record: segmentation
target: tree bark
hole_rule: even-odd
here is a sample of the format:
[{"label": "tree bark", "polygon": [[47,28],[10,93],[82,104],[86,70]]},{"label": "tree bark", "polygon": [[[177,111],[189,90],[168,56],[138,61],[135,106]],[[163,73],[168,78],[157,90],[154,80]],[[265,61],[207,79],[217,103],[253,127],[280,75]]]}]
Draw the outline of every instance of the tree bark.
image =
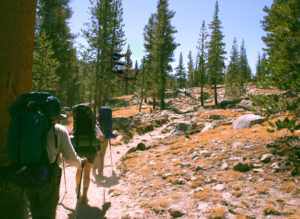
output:
[{"label": "tree bark", "polygon": [[[1,31],[0,38],[0,104],[0,156],[5,155],[7,133],[10,117],[8,113],[8,108],[18,97],[22,93],[31,91],[32,85],[32,73],[33,55],[36,8],[37,0],[0,0],[0,14],[1,18],[0,27]],[[3,161],[3,157],[1,157],[0,162]]]},{"label": "tree bark", "polygon": [[[18,98],[21,93],[28,92],[32,90],[32,68],[33,60],[34,36],[37,0],[0,0],[0,28],[1,32],[0,37],[0,117],[0,165],[4,165],[8,164],[6,156],[6,145],[8,129],[10,118],[8,111],[9,106]],[[22,190],[9,183],[5,186],[0,181],[0,218],[22,218],[26,217],[26,207],[25,203],[21,197]]]}]

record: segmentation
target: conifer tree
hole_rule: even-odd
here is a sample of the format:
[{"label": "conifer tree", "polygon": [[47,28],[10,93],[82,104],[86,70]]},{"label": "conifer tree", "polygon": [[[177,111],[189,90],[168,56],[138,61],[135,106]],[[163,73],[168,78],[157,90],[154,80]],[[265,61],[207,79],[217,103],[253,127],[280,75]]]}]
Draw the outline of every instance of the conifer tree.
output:
[{"label": "conifer tree", "polygon": [[268,69],[268,61],[267,57],[266,52],[263,52],[262,56],[261,57],[259,53],[256,67],[256,74],[255,79],[256,83],[258,86],[262,86],[264,88],[268,88],[268,87],[270,84],[270,77]]},{"label": "conifer tree", "polygon": [[51,42],[53,51],[54,51],[53,56],[58,62],[58,66],[56,70],[57,75],[59,78],[59,82],[55,94],[61,99],[64,104],[71,105],[75,103],[76,99],[76,94],[77,88],[76,84],[78,71],[77,64],[76,50],[73,46],[73,42],[74,36],[70,33],[70,29],[68,26],[68,21],[71,17],[72,13],[71,9],[69,5],[70,0],[40,0],[38,5],[37,16],[37,32],[45,32],[48,40]]},{"label": "conifer tree", "polygon": [[241,96],[242,83],[241,82],[241,71],[239,61],[239,56],[237,42],[236,38],[234,38],[232,47],[231,51],[230,62],[227,69],[226,74],[226,78],[225,82],[226,86],[225,96],[230,99],[235,99]]},{"label": "conifer tree", "polygon": [[221,31],[222,27],[221,26],[221,22],[219,19],[219,10],[218,1],[216,1],[215,8],[214,16],[212,21],[209,26],[212,31],[210,36],[210,40],[208,44],[208,54],[207,71],[209,80],[214,90],[214,95],[215,105],[218,105],[217,92],[218,87],[217,86],[218,84],[223,82],[225,63],[224,64],[225,57],[224,55],[226,54],[225,49],[225,43],[222,42],[224,36]]},{"label": "conifer tree", "polygon": [[[299,36],[300,28],[300,0],[274,0],[270,8],[266,7],[263,9],[267,14],[262,21],[263,27],[266,32],[266,36],[262,38],[266,45],[266,49],[268,60],[267,68],[268,72],[268,78],[270,78],[273,85],[282,90],[286,90],[286,93],[282,95],[261,96],[252,98],[265,110],[261,111],[265,113],[269,116],[274,113],[284,112],[285,115],[288,115],[283,121],[279,120],[274,123],[269,122],[270,126],[279,130],[286,128],[293,132],[300,128],[299,119],[300,121],[300,100],[299,96],[300,88],[300,58],[299,54],[300,48],[300,40]],[[292,172],[292,174],[299,174],[300,170],[297,166]],[[274,132],[274,129],[269,130]]]},{"label": "conifer tree", "polygon": [[201,105],[204,106],[204,87],[207,82],[207,40],[208,34],[206,30],[206,28],[205,21],[203,21],[200,32],[199,37],[199,39],[197,43],[198,55],[198,65],[196,69],[196,74],[195,79],[196,77],[196,83],[201,89]]},{"label": "conifer tree", "polygon": [[95,84],[94,107],[96,113],[96,107],[104,105],[108,99],[110,94],[114,92],[112,84],[114,83],[115,76],[119,74],[123,74],[123,63],[120,61],[123,56],[122,51],[125,43],[123,27],[123,9],[121,0],[90,0],[91,5],[90,9],[91,13],[91,21],[87,25],[87,29],[83,31],[88,41],[91,52],[91,56],[95,63],[95,78],[96,82]]},{"label": "conifer tree", "polygon": [[244,83],[250,82],[251,78],[251,70],[249,65],[248,62],[246,51],[244,40],[242,40],[241,47],[240,46],[239,61],[240,69],[241,73],[241,77],[240,82],[241,80],[241,86],[244,87]]},{"label": "conifer tree", "polygon": [[193,60],[192,56],[192,52],[190,51],[189,50],[188,59],[187,67],[188,83],[188,87],[190,87],[190,88],[195,86],[195,73]]},{"label": "conifer tree", "polygon": [[145,77],[145,84],[144,82],[145,89],[144,96],[146,104],[147,102],[147,95],[148,95],[152,96],[153,102],[153,107],[155,110],[156,100],[156,93],[154,92],[155,88],[155,85],[157,88],[158,81],[157,83],[158,77],[156,73],[152,70],[153,54],[152,55],[153,47],[154,32],[156,21],[156,15],[154,12],[150,17],[147,24],[144,28],[144,32],[143,34],[144,38],[144,42],[145,52],[146,54],[144,58],[143,65]]},{"label": "conifer tree", "polygon": [[131,57],[132,53],[130,47],[130,45],[128,45],[127,50],[124,56],[125,60],[124,65],[123,63],[124,68],[123,69],[124,73],[122,75],[122,79],[124,83],[125,87],[124,95],[128,95],[128,89],[129,81],[135,78],[134,77],[132,70],[132,62]]},{"label": "conifer tree", "polygon": [[178,87],[181,89],[187,87],[185,86],[186,82],[186,75],[185,68],[183,64],[183,56],[181,51],[179,58],[179,62],[177,67],[176,68],[176,75]]},{"label": "conifer tree", "polygon": [[270,76],[274,85],[281,89],[299,92],[300,90],[300,58],[299,54],[300,48],[300,40],[299,36],[300,30],[300,0],[275,0],[270,8],[266,7],[263,10],[267,13],[262,22],[263,28],[266,32],[266,36],[262,38],[266,45],[266,50],[268,57]]},{"label": "conifer tree", "polygon": [[152,69],[157,76],[158,74],[158,81],[157,79],[158,87],[156,91],[155,90],[160,101],[160,106],[161,110],[165,109],[165,101],[164,103],[165,95],[165,91],[166,89],[168,72],[171,72],[172,68],[170,64],[173,60],[173,53],[177,46],[177,44],[173,41],[175,40],[173,35],[177,32],[171,24],[171,20],[174,16],[175,12],[168,10],[168,0],[158,0],[157,10],[156,17],[156,22],[154,27],[153,38],[153,46],[151,51],[151,55],[153,59],[151,65],[152,63]]},{"label": "conifer tree", "polygon": [[47,38],[45,32],[41,32],[36,35],[35,40],[35,48],[33,56],[33,60],[32,81],[33,79],[32,90],[35,91],[47,91],[53,93],[55,93],[57,85],[59,78],[56,73],[56,70],[58,66],[58,62],[53,57],[54,52],[53,52],[51,43]]}]

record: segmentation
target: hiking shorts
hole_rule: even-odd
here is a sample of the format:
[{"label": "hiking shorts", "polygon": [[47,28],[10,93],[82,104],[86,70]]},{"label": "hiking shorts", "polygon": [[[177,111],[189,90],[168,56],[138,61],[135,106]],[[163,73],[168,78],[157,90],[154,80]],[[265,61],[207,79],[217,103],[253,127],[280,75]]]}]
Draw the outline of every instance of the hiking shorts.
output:
[{"label": "hiking shorts", "polygon": [[89,163],[93,164],[96,156],[97,156],[97,152],[87,152],[81,151],[77,151],[75,152],[79,155],[78,156],[82,157],[86,157],[87,158]]}]

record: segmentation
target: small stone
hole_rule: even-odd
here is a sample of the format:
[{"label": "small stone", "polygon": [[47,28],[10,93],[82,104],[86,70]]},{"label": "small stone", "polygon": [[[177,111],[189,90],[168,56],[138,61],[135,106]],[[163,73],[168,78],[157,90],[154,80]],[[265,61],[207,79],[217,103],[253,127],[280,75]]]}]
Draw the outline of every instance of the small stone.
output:
[{"label": "small stone", "polygon": [[244,163],[238,162],[240,163],[235,164],[233,169],[240,172],[246,172],[252,169],[252,168],[249,164],[245,163]]},{"label": "small stone", "polygon": [[186,211],[178,206],[176,205],[174,205],[169,208],[169,212],[172,217],[177,218],[182,216],[186,214]]},{"label": "small stone", "polygon": [[267,154],[262,155],[261,160],[262,163],[267,163],[271,162],[271,161],[273,157],[273,155],[269,153]]}]

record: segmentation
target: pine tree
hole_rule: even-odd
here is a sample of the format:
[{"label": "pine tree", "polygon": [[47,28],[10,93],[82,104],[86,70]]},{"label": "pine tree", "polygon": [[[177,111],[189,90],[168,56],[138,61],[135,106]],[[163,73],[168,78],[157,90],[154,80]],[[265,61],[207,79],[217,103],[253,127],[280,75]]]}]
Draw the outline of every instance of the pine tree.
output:
[{"label": "pine tree", "polygon": [[300,40],[299,36],[300,28],[300,0],[275,0],[270,8],[266,7],[263,9],[267,14],[262,22],[264,30],[266,31],[267,35],[262,38],[267,47],[266,50],[268,55],[269,69],[272,80],[274,85],[281,89],[299,92],[300,90],[300,58],[299,54],[300,48]]},{"label": "pine tree", "polygon": [[53,57],[57,60],[59,65],[56,70],[57,75],[59,78],[59,82],[55,94],[61,99],[64,104],[70,105],[74,104],[76,100],[77,88],[77,72],[78,74],[76,51],[73,46],[73,42],[74,36],[70,33],[70,29],[68,26],[68,20],[71,18],[72,12],[69,6],[70,0],[40,0],[38,5],[37,16],[37,32],[45,32],[48,40],[51,42],[53,51],[54,51]]},{"label": "pine tree", "polygon": [[56,70],[58,66],[58,62],[56,60],[53,56],[54,53],[51,44],[47,38],[45,32],[41,32],[35,36],[35,48],[33,56],[33,63],[32,78],[33,82],[32,91],[47,91],[55,94],[57,84],[59,79],[56,73]]},{"label": "pine tree", "polygon": [[244,83],[250,82],[251,78],[251,69],[248,63],[248,61],[246,51],[244,40],[242,40],[241,47],[240,46],[239,61],[240,69],[241,73],[241,77],[240,82],[241,80],[241,86],[244,87]]},{"label": "pine tree", "polygon": [[[275,126],[279,130],[286,128],[293,132],[300,129],[299,119],[300,117],[300,100],[299,96],[300,86],[300,59],[299,55],[300,47],[300,40],[299,36],[300,28],[300,0],[274,0],[271,8],[265,7],[264,10],[267,14],[262,22],[266,35],[263,39],[266,45],[267,61],[268,78],[270,78],[273,85],[282,90],[286,90],[286,93],[282,95],[261,96],[252,98],[257,101],[257,104],[263,108],[262,112],[267,114],[267,116],[276,113],[283,113],[288,116],[283,121],[279,120],[274,123],[268,122],[272,128],[270,131],[274,131]],[[299,169],[298,166],[291,174],[299,174]],[[263,65],[262,60],[260,65]],[[261,72],[261,75],[266,74]]]},{"label": "pine tree", "polygon": [[183,64],[183,56],[181,51],[179,58],[179,62],[177,67],[176,68],[176,75],[178,87],[181,89],[187,87],[185,86],[186,82],[186,75],[185,68]]},{"label": "pine tree", "polygon": [[208,46],[208,56],[207,71],[209,80],[214,90],[214,95],[215,105],[218,105],[217,92],[218,87],[217,86],[218,84],[223,82],[224,71],[225,65],[224,61],[226,52],[225,51],[225,45],[222,41],[224,37],[221,31],[222,27],[221,26],[221,22],[219,19],[219,11],[218,0],[215,5],[215,10],[213,20],[210,24],[209,28],[213,31],[212,32],[210,36],[210,40]]},{"label": "pine tree", "polygon": [[196,74],[195,79],[196,77],[196,83],[201,89],[201,105],[204,106],[204,87],[207,82],[207,76],[206,72],[207,68],[207,40],[208,34],[206,30],[206,28],[205,21],[203,21],[200,32],[199,37],[199,39],[197,43],[198,55],[198,65],[196,69]]},{"label": "pine tree", "polygon": [[255,79],[257,86],[260,86],[264,88],[268,88],[270,85],[270,77],[268,69],[268,61],[267,56],[265,52],[264,51],[262,56],[261,57],[259,53],[258,55],[258,59],[256,67],[256,74]]},{"label": "pine tree", "polygon": [[122,75],[122,79],[125,85],[125,92],[124,90],[125,95],[128,95],[128,85],[130,80],[134,79],[134,75],[132,75],[132,62],[131,57],[132,53],[130,47],[130,45],[128,45],[127,50],[125,54],[125,61],[123,67],[124,65],[124,73]]},{"label": "pine tree", "polygon": [[226,89],[225,94],[227,98],[232,99],[236,99],[241,96],[241,89],[242,85],[241,80],[241,72],[239,60],[239,56],[237,42],[236,38],[234,38],[232,47],[231,51],[230,62],[227,69],[226,74]]},{"label": "pine tree", "polygon": [[195,85],[195,73],[194,66],[193,62],[192,53],[193,52],[189,51],[188,58],[187,68],[188,72],[187,71],[188,79],[188,87],[194,87]]},{"label": "pine tree", "polygon": [[156,98],[154,90],[155,90],[155,86],[158,87],[157,83],[158,77],[152,69],[153,56],[152,52],[153,50],[153,46],[154,32],[156,21],[156,14],[151,14],[147,24],[144,28],[144,45],[146,54],[144,58],[144,65],[145,82],[144,87],[145,85],[145,91],[144,96],[146,104],[147,102],[147,95],[151,95],[153,100],[153,107],[155,110],[155,102]]},{"label": "pine tree", "polygon": [[168,0],[159,0],[157,6],[156,21],[154,30],[153,35],[153,46],[151,51],[151,55],[153,59],[151,65],[152,63],[152,69],[158,77],[157,84],[158,82],[158,88],[155,92],[160,100],[160,106],[161,110],[165,109],[165,101],[164,103],[165,95],[165,91],[166,89],[168,72],[171,72],[172,68],[169,63],[173,61],[173,53],[177,46],[177,44],[173,41],[175,40],[173,35],[177,32],[171,24],[171,20],[174,16],[175,12],[168,10]]},{"label": "pine tree", "polygon": [[90,9],[91,13],[91,21],[87,24],[87,28],[84,32],[89,44],[89,48],[91,51],[91,57],[95,63],[95,81],[94,109],[96,112],[96,107],[104,105],[111,93],[115,92],[114,88],[116,83],[115,76],[124,73],[123,68],[123,63],[120,61],[123,56],[122,51],[125,43],[123,27],[123,9],[121,0],[90,0],[91,5]]}]

